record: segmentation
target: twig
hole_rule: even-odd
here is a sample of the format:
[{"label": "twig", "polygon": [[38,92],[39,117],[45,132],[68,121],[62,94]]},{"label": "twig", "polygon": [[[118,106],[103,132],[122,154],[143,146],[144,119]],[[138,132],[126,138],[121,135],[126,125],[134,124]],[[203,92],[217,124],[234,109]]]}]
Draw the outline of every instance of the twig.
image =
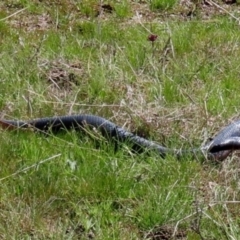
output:
[{"label": "twig", "polygon": [[0,182],[11,177],[18,175],[20,173],[27,171],[32,168],[36,167],[36,169],[39,165],[51,160],[56,158],[62,155],[63,154],[58,154],[53,156],[52,156],[46,159],[39,161],[39,162],[25,168],[21,170],[17,171],[16,172],[12,174],[7,176],[0,179]]},{"label": "twig", "polygon": [[[74,106],[87,107],[105,107],[109,108],[110,107],[114,108],[117,107],[121,108],[123,106],[120,104],[104,104],[106,103],[100,104],[89,104],[75,103]],[[69,105],[71,108],[72,102],[61,102],[61,103],[53,101],[49,101],[45,100],[47,101],[41,101],[44,103],[54,104]]]},{"label": "twig", "polygon": [[211,0],[204,0],[209,4],[211,4],[220,9],[228,14],[239,23],[240,23],[240,22],[239,18],[236,17],[231,13],[224,8],[219,5]]},{"label": "twig", "polygon": [[77,97],[80,91],[80,88],[75,95],[74,98],[73,102],[70,103],[69,115],[70,113],[71,115],[73,111],[73,107],[76,105]]},{"label": "twig", "polygon": [[[191,214],[190,214],[187,216],[177,221],[177,222],[174,229],[172,236],[175,236],[176,233],[179,225],[181,222],[186,220],[198,214],[199,214],[199,210],[196,211]],[[209,206],[206,207],[201,209],[202,214],[208,215],[203,211],[209,209]],[[218,204],[214,204],[211,206],[213,206]],[[207,217],[210,218],[209,214]],[[215,222],[217,221],[212,220]]]},{"label": "twig", "polygon": [[169,37],[169,41],[172,53],[173,58],[175,58],[175,53],[173,44],[172,39],[172,35],[169,25],[167,25],[167,30]]},{"label": "twig", "polygon": [[32,63],[33,60],[36,56],[37,58],[40,52],[40,50],[42,46],[44,41],[45,41],[46,37],[44,34],[41,40],[39,45],[35,48],[35,52],[34,53],[28,60],[29,64]]},{"label": "twig", "polygon": [[3,21],[8,19],[20,13],[28,8],[29,7],[24,7],[26,8],[21,9],[14,13],[4,18],[0,19],[0,21]]},{"label": "twig", "polygon": [[140,19],[140,15],[139,15],[138,11],[136,11],[136,15],[138,20],[138,23],[150,34],[152,34],[152,32],[143,25]]},{"label": "twig", "polygon": [[[137,75],[137,73],[136,72],[129,61],[128,60],[126,57],[126,61],[132,71],[132,72],[136,77]],[[119,51],[123,54],[124,54],[121,48],[118,46]]]}]

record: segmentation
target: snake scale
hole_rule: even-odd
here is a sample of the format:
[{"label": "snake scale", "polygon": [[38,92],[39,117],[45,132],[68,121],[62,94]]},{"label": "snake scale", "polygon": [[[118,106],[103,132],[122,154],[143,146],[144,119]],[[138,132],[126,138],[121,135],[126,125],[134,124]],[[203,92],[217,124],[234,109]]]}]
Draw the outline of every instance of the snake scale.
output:
[{"label": "snake scale", "polygon": [[157,143],[134,134],[106,119],[98,116],[85,114],[80,115],[60,116],[34,119],[25,121],[11,120],[0,119],[0,126],[5,129],[24,128],[32,128],[38,131],[49,131],[56,133],[63,129],[69,130],[73,129],[78,130],[82,130],[88,128],[94,128],[101,132],[103,136],[110,140],[113,139],[119,142],[128,142],[133,145],[145,149],[152,149],[159,153],[160,157],[164,157],[168,154],[173,154],[179,157],[183,156],[187,153],[195,154],[197,152],[201,152],[209,159],[220,161],[224,160],[228,156],[235,150],[240,149],[240,120],[236,121],[224,128],[209,142],[202,147],[197,149],[181,150],[167,148]]}]

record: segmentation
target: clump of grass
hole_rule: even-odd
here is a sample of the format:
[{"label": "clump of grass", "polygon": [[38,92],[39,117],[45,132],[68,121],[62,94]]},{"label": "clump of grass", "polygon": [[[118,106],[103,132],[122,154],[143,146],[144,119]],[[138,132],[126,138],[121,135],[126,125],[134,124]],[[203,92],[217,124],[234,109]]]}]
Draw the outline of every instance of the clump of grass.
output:
[{"label": "clump of grass", "polygon": [[173,8],[178,1],[176,0],[150,0],[149,2],[150,8],[152,11],[163,10],[167,10]]},{"label": "clump of grass", "polygon": [[117,17],[121,18],[125,18],[131,15],[131,9],[130,5],[128,1],[121,1],[121,3],[119,4],[114,4],[114,9]]},{"label": "clump of grass", "polygon": [[87,17],[91,17],[92,18],[97,17],[98,13],[99,15],[98,8],[99,1],[95,1],[93,0],[91,1],[81,1],[80,5],[79,3],[78,5],[81,12],[83,14]]}]

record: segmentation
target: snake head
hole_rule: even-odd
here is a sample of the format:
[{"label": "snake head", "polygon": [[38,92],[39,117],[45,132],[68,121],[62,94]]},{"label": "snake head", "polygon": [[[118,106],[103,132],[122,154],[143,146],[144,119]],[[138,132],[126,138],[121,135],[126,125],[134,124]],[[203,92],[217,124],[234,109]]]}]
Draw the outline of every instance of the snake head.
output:
[{"label": "snake head", "polygon": [[222,161],[226,158],[232,153],[237,150],[240,150],[240,137],[229,137],[229,138],[219,141],[214,141],[214,138],[208,145],[208,152],[209,158],[218,161]]}]

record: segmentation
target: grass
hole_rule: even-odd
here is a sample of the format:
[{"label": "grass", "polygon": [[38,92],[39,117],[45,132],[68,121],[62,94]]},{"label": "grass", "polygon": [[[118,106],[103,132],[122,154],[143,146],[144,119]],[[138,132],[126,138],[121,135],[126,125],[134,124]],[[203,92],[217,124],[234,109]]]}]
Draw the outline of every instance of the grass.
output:
[{"label": "grass", "polygon": [[153,11],[161,10],[165,10],[173,8],[178,1],[174,0],[166,1],[168,0],[151,0],[149,1],[150,7],[150,9]]},{"label": "grass", "polygon": [[[173,148],[187,148],[198,147],[215,134],[219,129],[238,117],[239,90],[239,37],[237,20],[226,12],[220,11],[220,6],[237,17],[239,5],[225,5],[216,0],[217,5],[185,5],[178,1],[153,1],[145,3],[138,1],[106,2],[96,1],[43,1],[26,1],[1,1],[0,6],[0,69],[1,73],[0,104],[3,117],[9,119],[29,119],[47,116],[86,113],[100,115],[134,132],[139,132],[149,138]],[[211,239],[239,239],[239,219],[238,154],[217,165],[189,156],[179,162],[172,156],[162,159],[154,153],[133,154],[125,143],[116,153],[113,145],[96,136],[91,137],[75,132],[47,136],[29,131],[2,131],[0,150],[1,167],[0,172],[0,196],[1,201],[0,238],[5,239],[162,239],[172,239]],[[147,40],[152,33],[158,36],[154,43]]]}]

